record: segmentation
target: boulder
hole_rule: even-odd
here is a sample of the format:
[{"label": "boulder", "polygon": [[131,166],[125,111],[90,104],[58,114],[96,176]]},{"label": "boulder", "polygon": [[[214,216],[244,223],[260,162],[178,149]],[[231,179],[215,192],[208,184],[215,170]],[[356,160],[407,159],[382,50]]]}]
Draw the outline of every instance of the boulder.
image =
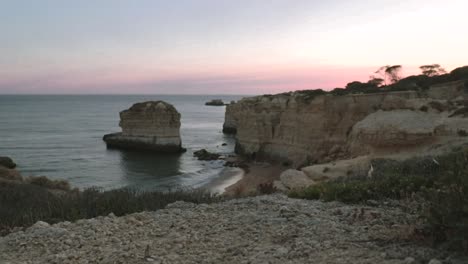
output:
[{"label": "boulder", "polygon": [[122,132],[104,135],[103,139],[109,148],[144,150],[149,150],[157,152],[162,152],[175,153],[184,151],[181,145],[180,128],[180,114],[173,105],[162,101],[149,101],[147,102],[137,103],[128,109],[120,112],[120,121],[119,125],[122,129]]},{"label": "boulder", "polygon": [[[314,181],[307,176],[304,172],[297,170],[293,169],[289,169],[280,174],[280,180],[283,186],[291,190],[296,189],[300,189],[308,187],[315,184],[315,181]],[[279,186],[278,182],[276,185]]]},{"label": "boulder", "polygon": [[342,160],[323,164],[319,164],[305,167],[301,169],[304,174],[314,181],[318,182],[323,181],[327,181],[332,179],[336,179],[341,177],[356,176],[365,176],[369,172],[371,164],[370,161],[370,157],[365,156],[347,160]]},{"label": "boulder", "polygon": [[17,166],[16,165],[11,158],[4,156],[0,156],[0,166],[2,166],[9,169],[13,169]]},{"label": "boulder", "polygon": [[199,159],[197,160],[205,160],[203,161],[215,160],[219,159],[221,155],[220,154],[212,153],[208,151],[205,149],[200,149],[202,150],[195,151],[193,155]]}]

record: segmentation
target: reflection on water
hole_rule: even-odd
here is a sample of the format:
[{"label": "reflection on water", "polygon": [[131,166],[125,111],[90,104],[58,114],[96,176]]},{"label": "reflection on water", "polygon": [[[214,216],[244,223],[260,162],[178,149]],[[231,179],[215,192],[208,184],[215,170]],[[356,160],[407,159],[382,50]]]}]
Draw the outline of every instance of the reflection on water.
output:
[{"label": "reflection on water", "polygon": [[127,186],[132,187],[139,187],[157,189],[167,189],[170,187],[174,188],[180,185],[180,177],[177,177],[183,173],[180,170],[180,158],[181,154],[163,154],[144,152],[117,150],[108,150],[111,151],[115,151],[120,152],[120,166],[122,171],[125,172],[122,181],[125,181]]}]

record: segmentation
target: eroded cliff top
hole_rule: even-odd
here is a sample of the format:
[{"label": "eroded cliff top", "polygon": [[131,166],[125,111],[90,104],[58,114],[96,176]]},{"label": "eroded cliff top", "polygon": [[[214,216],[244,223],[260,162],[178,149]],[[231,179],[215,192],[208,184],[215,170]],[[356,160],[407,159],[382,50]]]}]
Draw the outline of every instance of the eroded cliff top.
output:
[{"label": "eroded cliff top", "polygon": [[129,112],[172,112],[179,113],[173,105],[163,101],[147,101],[145,102],[136,103],[129,108],[129,109],[122,111],[122,113]]}]

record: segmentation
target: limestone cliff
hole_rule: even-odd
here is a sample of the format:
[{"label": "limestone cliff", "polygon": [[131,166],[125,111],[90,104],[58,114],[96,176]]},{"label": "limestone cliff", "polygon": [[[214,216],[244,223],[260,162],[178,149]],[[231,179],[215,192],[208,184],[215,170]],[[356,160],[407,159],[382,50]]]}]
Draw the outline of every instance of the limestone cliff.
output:
[{"label": "limestone cliff", "polygon": [[106,135],[103,138],[108,147],[128,149],[142,149],[163,152],[178,152],[182,151],[180,133],[180,114],[172,105],[162,101],[150,101],[135,104],[127,110],[120,112],[120,121],[119,125],[123,132]]},{"label": "limestone cliff", "polygon": [[258,96],[244,99],[235,104],[227,106],[224,129],[229,129],[237,132],[237,152],[257,159],[270,159],[290,162],[296,167],[369,154],[380,151],[400,151],[417,147],[433,145],[442,140],[467,140],[459,135],[468,130],[468,119],[463,115],[453,116],[457,111],[461,113],[465,107],[466,90],[462,83],[456,82],[429,88],[427,91],[409,91],[345,95],[319,94],[307,91],[286,94]]}]

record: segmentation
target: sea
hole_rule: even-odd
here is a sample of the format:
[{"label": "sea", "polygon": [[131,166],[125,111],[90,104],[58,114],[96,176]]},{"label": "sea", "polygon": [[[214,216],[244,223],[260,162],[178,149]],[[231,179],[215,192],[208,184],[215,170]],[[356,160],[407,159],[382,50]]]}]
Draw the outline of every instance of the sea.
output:
[{"label": "sea", "polygon": [[[46,176],[52,179],[64,179],[69,181],[73,187],[83,188],[96,187],[104,189],[112,189],[125,187],[149,190],[158,190],[162,191],[191,188],[201,188],[208,186],[220,190],[218,185],[230,180],[226,175],[236,175],[235,169],[224,167],[222,161],[198,161],[193,155],[194,151],[204,148],[210,151],[228,155],[233,153],[235,142],[233,136],[222,134],[222,128],[225,110],[224,106],[205,106],[205,102],[214,99],[221,99],[227,102],[240,100],[243,96],[183,95],[0,95],[0,156],[10,156],[18,165],[18,169],[23,176]],[[102,137],[106,134],[121,131],[119,125],[119,112],[129,108],[133,103],[152,100],[162,100],[173,104],[181,114],[181,134],[183,147],[187,148],[187,152],[177,155],[107,149]]]}]

